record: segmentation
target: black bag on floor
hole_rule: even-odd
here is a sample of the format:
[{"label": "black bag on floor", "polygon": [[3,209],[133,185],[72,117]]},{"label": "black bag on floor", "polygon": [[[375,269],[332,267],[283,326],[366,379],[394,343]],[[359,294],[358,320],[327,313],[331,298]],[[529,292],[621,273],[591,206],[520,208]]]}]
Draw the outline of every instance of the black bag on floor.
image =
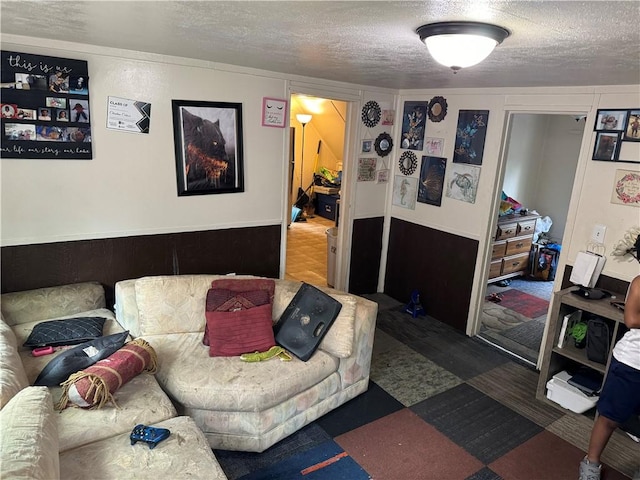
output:
[{"label": "black bag on floor", "polygon": [[596,317],[588,321],[587,328],[587,342],[586,351],[588,359],[597,363],[606,364],[610,346],[612,334],[608,323],[604,320]]}]

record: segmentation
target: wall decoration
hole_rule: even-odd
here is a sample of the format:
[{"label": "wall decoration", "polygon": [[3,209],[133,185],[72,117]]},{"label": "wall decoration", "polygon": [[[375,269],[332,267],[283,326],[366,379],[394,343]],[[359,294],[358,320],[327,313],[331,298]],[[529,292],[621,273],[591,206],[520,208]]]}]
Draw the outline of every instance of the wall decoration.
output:
[{"label": "wall decoration", "polygon": [[482,161],[489,113],[489,111],[464,110],[460,110],[458,119],[453,160],[454,163],[465,163],[477,165],[481,165]]},{"label": "wall decoration", "polygon": [[418,190],[417,201],[437,206],[441,206],[447,159],[440,157],[423,156],[422,161],[420,175],[420,181],[418,185]]},{"label": "wall decoration", "polygon": [[464,164],[451,164],[446,186],[446,196],[451,198],[469,203],[475,203],[478,186],[481,167]]},{"label": "wall decoration", "polygon": [[427,137],[425,140],[425,146],[424,150],[427,155],[432,156],[442,156],[444,145],[444,139],[438,138]]},{"label": "wall decoration", "polygon": [[410,151],[404,151],[400,157],[399,162],[399,170],[405,175],[411,175],[416,170],[417,166],[417,158],[416,154]]},{"label": "wall decoration", "polygon": [[377,171],[376,179],[376,183],[379,184],[384,184],[388,183],[389,179],[390,171],[389,169],[382,169]]},{"label": "wall decoration", "polygon": [[358,158],[358,170],[357,181],[375,181],[376,177],[376,170],[377,158],[374,157],[370,158]]},{"label": "wall decoration", "polygon": [[364,126],[371,128],[376,126],[380,120],[381,116],[381,111],[380,107],[377,102],[373,101],[368,101],[364,106],[362,110],[361,116]]},{"label": "wall decoration", "polygon": [[381,125],[394,125],[395,110],[383,110],[382,113]]},{"label": "wall decoration", "polygon": [[613,109],[609,110],[599,109],[597,113],[596,121],[594,127],[594,131],[618,131],[622,132],[627,126],[626,120],[627,114],[627,110],[621,110]]},{"label": "wall decoration", "polygon": [[364,153],[368,153],[372,152],[373,146],[373,140],[369,139],[367,140],[363,140],[362,143],[362,147],[361,152]]},{"label": "wall decoration", "polygon": [[596,135],[596,140],[592,160],[611,161],[616,161],[618,158],[620,146],[620,140],[621,132],[598,132]]},{"label": "wall decoration", "polygon": [[92,159],[92,151],[88,81],[88,65],[86,61],[8,51],[1,51],[0,56],[0,101],[2,105],[0,150],[2,158],[45,159]]},{"label": "wall decoration", "polygon": [[148,134],[150,126],[150,118],[151,104],[144,102],[109,96],[107,106],[107,129],[119,130],[134,133],[141,133]]},{"label": "wall decoration", "polygon": [[392,202],[394,205],[409,209],[415,209],[418,178],[407,177],[396,175],[394,179],[393,197]]},{"label": "wall decoration", "polygon": [[391,136],[387,133],[383,131],[376,139],[374,143],[374,147],[378,155],[382,157],[388,156],[393,147],[393,142]]},{"label": "wall decoration", "polygon": [[448,107],[446,99],[440,96],[435,96],[429,102],[427,111],[429,119],[433,122],[439,122],[443,120],[446,116]]},{"label": "wall decoration", "polygon": [[178,196],[244,192],[243,169],[242,104],[238,103],[210,102],[172,100]]},{"label": "wall decoration", "polygon": [[287,123],[287,108],[288,104],[287,100],[264,97],[263,99],[262,112],[262,126],[281,128],[285,127]]},{"label": "wall decoration", "polygon": [[636,172],[627,170],[616,170],[614,180],[614,186],[611,201],[613,203],[640,207],[640,172]]},{"label": "wall decoration", "polygon": [[404,149],[417,150],[422,150],[425,133],[425,129],[427,105],[427,102],[405,102],[403,113],[401,142],[400,147]]},{"label": "wall decoration", "polygon": [[629,110],[628,113],[626,128],[625,127],[623,141],[640,141],[640,108],[635,110]]}]

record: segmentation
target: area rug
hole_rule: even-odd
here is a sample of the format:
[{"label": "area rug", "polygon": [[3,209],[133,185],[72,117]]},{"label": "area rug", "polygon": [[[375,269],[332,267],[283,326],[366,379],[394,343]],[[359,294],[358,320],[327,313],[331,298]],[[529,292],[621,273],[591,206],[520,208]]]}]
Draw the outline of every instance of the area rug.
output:
[{"label": "area rug", "polygon": [[502,297],[502,301],[498,305],[516,312],[528,318],[536,318],[546,314],[549,306],[549,302],[534,296],[515,289],[510,289],[501,293]]}]

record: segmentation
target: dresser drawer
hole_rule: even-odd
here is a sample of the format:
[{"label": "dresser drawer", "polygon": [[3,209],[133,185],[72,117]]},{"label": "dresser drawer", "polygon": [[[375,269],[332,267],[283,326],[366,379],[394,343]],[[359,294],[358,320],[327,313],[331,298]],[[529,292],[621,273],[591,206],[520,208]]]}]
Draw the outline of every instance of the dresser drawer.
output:
[{"label": "dresser drawer", "polygon": [[529,254],[527,253],[506,257],[502,260],[503,264],[502,269],[502,274],[504,275],[524,270],[526,270],[528,263]]},{"label": "dresser drawer", "polygon": [[496,240],[501,240],[509,238],[515,237],[516,235],[518,224],[514,222],[514,223],[503,224],[497,226]]},{"label": "dresser drawer", "polygon": [[528,237],[519,237],[507,240],[506,243],[506,252],[503,256],[509,256],[518,254],[522,253],[526,253],[530,251],[532,243],[532,237],[526,236]]},{"label": "dresser drawer", "polygon": [[526,235],[528,234],[533,235],[535,232],[536,220],[532,220],[528,221],[518,222],[516,235]]},{"label": "dresser drawer", "polygon": [[497,260],[490,262],[489,278],[493,278],[498,276],[501,274],[502,268],[502,259]]},{"label": "dresser drawer", "polygon": [[500,241],[494,243],[492,249],[492,253],[491,260],[498,259],[505,256],[506,255],[507,247],[507,241]]}]

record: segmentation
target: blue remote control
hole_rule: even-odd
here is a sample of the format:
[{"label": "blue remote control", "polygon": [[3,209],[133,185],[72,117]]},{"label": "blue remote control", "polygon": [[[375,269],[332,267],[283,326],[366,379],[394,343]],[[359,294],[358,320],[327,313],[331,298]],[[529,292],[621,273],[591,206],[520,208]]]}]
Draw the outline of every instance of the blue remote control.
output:
[{"label": "blue remote control", "polygon": [[133,445],[138,441],[142,441],[148,444],[150,449],[152,449],[160,442],[170,436],[170,429],[152,427],[141,424],[135,426],[130,435],[131,445]]}]

